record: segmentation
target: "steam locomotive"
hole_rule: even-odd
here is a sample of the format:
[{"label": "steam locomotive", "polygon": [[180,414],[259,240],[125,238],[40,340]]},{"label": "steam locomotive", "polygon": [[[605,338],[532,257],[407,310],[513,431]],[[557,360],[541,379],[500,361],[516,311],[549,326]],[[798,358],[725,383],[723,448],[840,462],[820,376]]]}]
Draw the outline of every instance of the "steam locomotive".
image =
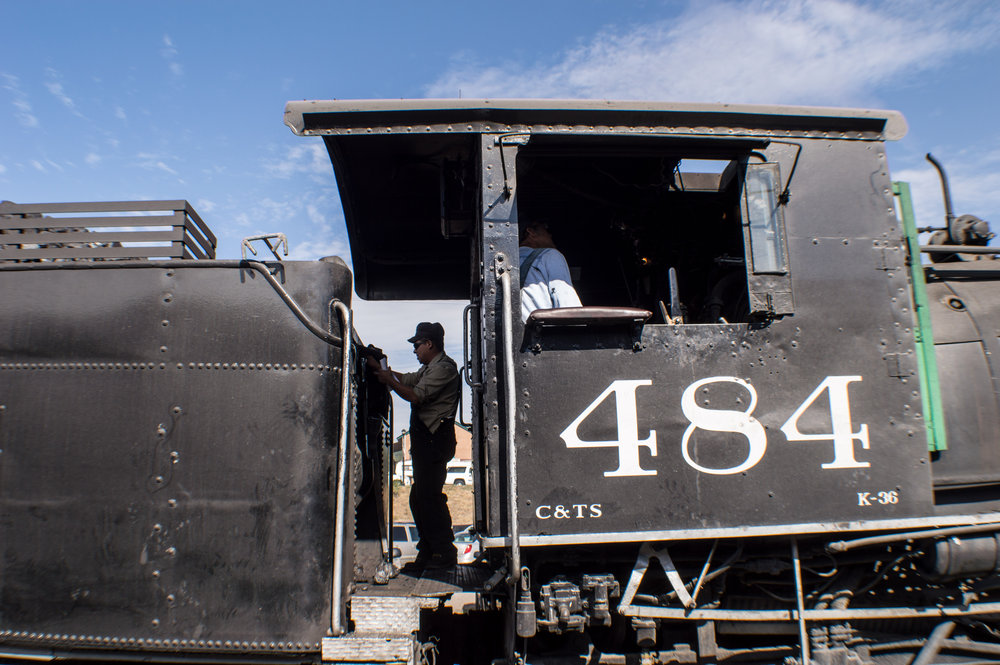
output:
[{"label": "steam locomotive", "polygon": [[[336,175],[351,244],[353,272],[342,260],[282,261],[280,235],[246,240],[273,249],[275,259],[216,260],[213,233],[186,202],[0,205],[0,659],[81,661],[339,663],[783,663],[792,665],[1000,662],[1000,289],[988,224],[950,211],[943,227],[916,228],[908,186],[890,179],[884,143],[905,136],[905,119],[892,111],[585,101],[395,100],[290,102],[284,120],[296,135],[323,138]],[[485,550],[477,563],[409,578],[393,566],[390,464],[393,414],[387,393],[365,367],[366,343],[353,331],[352,293],[367,300],[464,300],[463,369],[471,415],[476,531]],[[569,263],[583,307],[519,313],[518,220],[545,220]],[[931,246],[919,246],[918,231],[934,231]]]}]

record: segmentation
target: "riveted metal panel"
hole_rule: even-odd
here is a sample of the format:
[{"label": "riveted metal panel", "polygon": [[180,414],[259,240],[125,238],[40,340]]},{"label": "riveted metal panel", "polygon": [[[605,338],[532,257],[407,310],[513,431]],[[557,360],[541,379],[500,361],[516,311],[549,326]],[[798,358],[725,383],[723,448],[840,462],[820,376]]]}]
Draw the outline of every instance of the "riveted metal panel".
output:
[{"label": "riveted metal panel", "polygon": [[[913,315],[882,146],[805,140],[785,212],[791,280],[796,299],[795,314],[762,324],[645,326],[640,336],[627,329],[596,331],[587,327],[547,328],[524,343],[518,364],[518,475],[520,530],[527,536],[671,531],[839,522],[913,518],[933,513],[928,454],[925,444],[912,339]],[[841,432],[851,454],[834,455],[833,419]],[[777,162],[786,157],[790,146],[771,146],[766,154]],[[625,440],[636,453],[631,467],[623,461]]]},{"label": "riveted metal panel", "polygon": [[[262,277],[233,267],[193,268],[153,263],[147,268],[35,269],[0,271],[0,282],[7,299],[0,315],[0,516],[0,626],[14,643],[112,648],[193,649],[252,652],[316,651],[329,625],[333,534],[332,490],[339,417],[339,350],[320,341],[306,330]],[[350,298],[350,276],[340,264],[286,264],[278,268],[279,279],[312,319],[326,326],[328,300]]]},{"label": "riveted metal panel", "polygon": [[935,484],[940,487],[961,487],[996,483],[1000,478],[1000,443],[996,434],[1000,426],[1000,405],[997,400],[1000,382],[1000,319],[995,313],[1000,310],[1000,298],[993,280],[998,272],[991,269],[993,261],[971,261],[974,270],[966,270],[961,263],[936,265],[931,268],[927,287],[929,308],[932,319],[949,448],[935,456],[933,465]]}]

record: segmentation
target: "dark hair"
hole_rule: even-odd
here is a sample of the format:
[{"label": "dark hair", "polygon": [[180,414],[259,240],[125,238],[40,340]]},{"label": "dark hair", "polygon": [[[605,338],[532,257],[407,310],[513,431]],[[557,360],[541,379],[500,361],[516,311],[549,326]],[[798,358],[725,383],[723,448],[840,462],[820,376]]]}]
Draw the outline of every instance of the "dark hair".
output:
[{"label": "dark hair", "polygon": [[533,219],[526,221],[519,221],[519,242],[523,242],[527,235],[527,231],[530,229],[543,229],[548,230],[548,223],[543,219]]}]

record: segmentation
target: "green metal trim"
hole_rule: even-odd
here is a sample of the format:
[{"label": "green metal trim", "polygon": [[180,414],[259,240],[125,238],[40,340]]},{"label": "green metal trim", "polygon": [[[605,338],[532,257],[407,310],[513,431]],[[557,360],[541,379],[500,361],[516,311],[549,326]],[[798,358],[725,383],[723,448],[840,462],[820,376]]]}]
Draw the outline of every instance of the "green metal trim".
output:
[{"label": "green metal trim", "polygon": [[944,415],[925,280],[909,184],[905,182],[893,182],[893,193],[898,198],[902,223],[908,248],[908,265],[910,270],[912,294],[917,317],[917,324],[914,332],[923,409],[929,451],[940,451],[948,449]]}]

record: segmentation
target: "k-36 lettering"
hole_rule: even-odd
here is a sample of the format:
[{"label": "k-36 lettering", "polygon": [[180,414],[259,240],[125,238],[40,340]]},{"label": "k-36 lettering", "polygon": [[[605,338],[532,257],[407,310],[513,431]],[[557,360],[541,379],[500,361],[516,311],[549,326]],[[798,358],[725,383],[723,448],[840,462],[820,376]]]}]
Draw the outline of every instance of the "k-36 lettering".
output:
[{"label": "k-36 lettering", "polygon": [[865,492],[856,492],[857,496],[858,506],[867,507],[874,505],[893,505],[899,503],[899,495],[898,491],[893,490],[891,491]]}]

